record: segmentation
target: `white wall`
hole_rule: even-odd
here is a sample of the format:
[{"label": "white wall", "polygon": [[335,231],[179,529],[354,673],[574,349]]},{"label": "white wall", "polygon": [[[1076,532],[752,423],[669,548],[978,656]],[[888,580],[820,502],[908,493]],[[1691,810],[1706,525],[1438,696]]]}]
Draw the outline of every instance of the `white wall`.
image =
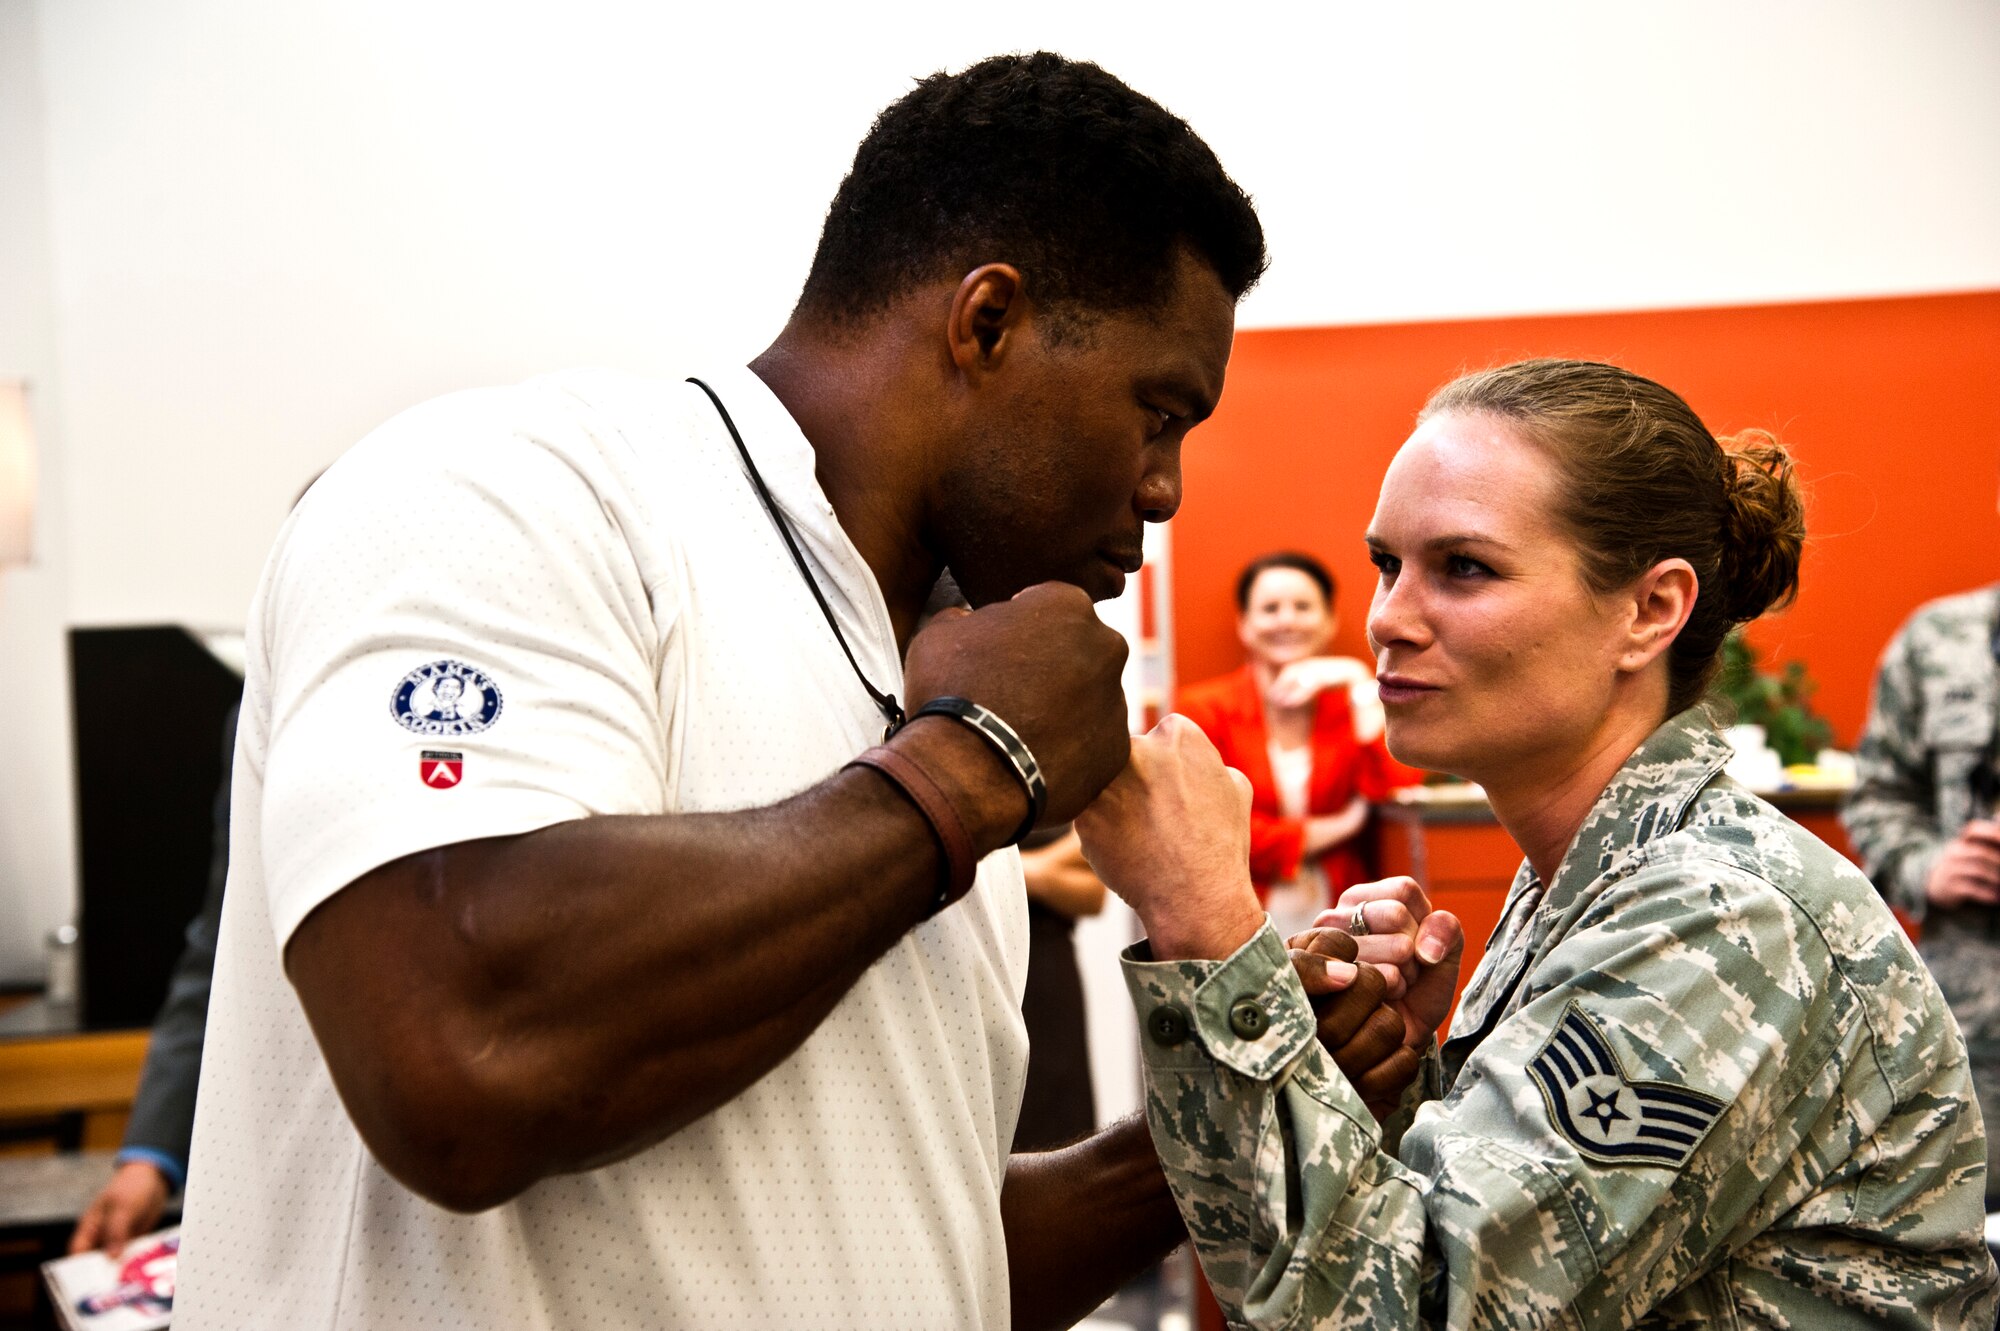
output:
[{"label": "white wall", "polygon": [[646,369],[751,355],[777,327],[796,294],[826,201],[874,112],[916,76],[1000,50],[1047,46],[1099,61],[1190,119],[1261,205],[1276,263],[1242,315],[1248,326],[1716,303],[2000,286],[2000,9],[1987,0],[1479,4],[1014,4],[1001,13],[927,4],[793,7],[308,0],[0,0],[0,369],[36,380],[47,453],[43,565],[0,579],[0,979],[31,973],[40,929],[68,910],[72,881],[59,632],[69,622],[239,623],[269,539],[301,482],[376,421],[430,393],[583,361]]},{"label": "white wall", "polygon": [[0,379],[27,381],[30,418],[41,443],[35,549],[29,567],[0,571],[0,983],[39,977],[44,933],[69,917],[75,885],[64,628],[67,618],[67,527],[63,488],[54,338],[43,90],[37,59],[37,13],[25,0],[0,0]]},{"label": "white wall", "polygon": [[2000,281],[2000,12],[1987,0],[1959,3],[1463,5],[1449,25],[1386,6],[1230,6],[1022,5],[1003,20],[938,6],[816,6],[799,16],[743,6],[541,5],[67,1],[42,7],[66,457],[73,518],[73,614],[87,620],[238,618],[275,522],[304,477],[385,414],[435,390],[586,359],[664,367],[693,352],[739,358],[763,345],[794,297],[826,200],[874,111],[915,75],[1006,47],[1047,44],[1097,58],[1189,117],[1264,206],[1277,264],[1245,309],[1246,324],[1305,324],[1549,309],[1620,308],[1990,285]]}]

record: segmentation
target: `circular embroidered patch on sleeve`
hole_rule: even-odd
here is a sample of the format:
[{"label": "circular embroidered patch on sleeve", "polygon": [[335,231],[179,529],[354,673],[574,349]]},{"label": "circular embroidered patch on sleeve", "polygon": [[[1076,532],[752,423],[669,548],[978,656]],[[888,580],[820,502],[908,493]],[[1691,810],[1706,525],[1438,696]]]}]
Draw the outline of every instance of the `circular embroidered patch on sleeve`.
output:
[{"label": "circular embroidered patch on sleeve", "polygon": [[406,674],[397,685],[392,698],[392,715],[405,729],[424,736],[462,736],[484,731],[494,723],[502,710],[502,696],[496,684],[482,672],[459,661],[446,659],[432,662]]}]

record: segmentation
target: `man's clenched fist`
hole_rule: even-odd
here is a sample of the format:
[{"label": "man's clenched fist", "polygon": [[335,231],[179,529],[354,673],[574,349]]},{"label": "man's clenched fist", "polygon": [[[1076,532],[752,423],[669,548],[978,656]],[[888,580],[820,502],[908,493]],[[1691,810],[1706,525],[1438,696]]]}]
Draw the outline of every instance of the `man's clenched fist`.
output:
[{"label": "man's clenched fist", "polygon": [[1016,731],[1034,755],[1049,786],[1044,824],[1071,821],[1127,764],[1129,741],[1121,676],[1128,650],[1124,638],[1099,620],[1087,595],[1069,584],[1045,583],[1024,590],[1011,600],[973,609],[942,610],[911,642],[905,664],[905,709],[912,714],[930,698],[952,695],[969,698],[992,711]]}]

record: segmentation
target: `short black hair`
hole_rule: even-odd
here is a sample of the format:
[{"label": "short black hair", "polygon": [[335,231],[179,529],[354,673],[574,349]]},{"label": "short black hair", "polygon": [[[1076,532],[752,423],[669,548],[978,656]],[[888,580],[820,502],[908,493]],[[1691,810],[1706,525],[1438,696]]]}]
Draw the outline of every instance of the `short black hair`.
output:
[{"label": "short black hair", "polygon": [[1028,293],[1040,306],[1070,314],[1150,307],[1170,291],[1178,249],[1184,245],[1212,268],[1232,298],[1240,298],[1267,267],[1263,231],[1250,201],[1187,123],[1094,64],[1040,52],[992,57],[955,74],[933,73],[877,117],[829,208],[816,255],[793,317],[835,325],[862,322],[918,283],[962,275],[982,263],[1007,262],[1021,269]]},{"label": "short black hair", "polygon": [[1240,574],[1236,584],[1236,602],[1239,614],[1247,611],[1251,592],[1258,577],[1265,571],[1276,568],[1290,569],[1305,574],[1320,588],[1329,611],[1335,606],[1336,582],[1331,572],[1322,562],[1310,555],[1294,551],[1278,551],[1260,556],[1249,563]]}]

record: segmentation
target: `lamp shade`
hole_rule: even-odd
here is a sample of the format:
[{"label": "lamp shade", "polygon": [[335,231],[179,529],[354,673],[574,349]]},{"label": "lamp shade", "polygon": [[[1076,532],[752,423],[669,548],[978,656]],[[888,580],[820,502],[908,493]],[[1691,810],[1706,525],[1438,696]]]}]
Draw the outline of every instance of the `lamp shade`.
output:
[{"label": "lamp shade", "polygon": [[0,379],[0,567],[26,563],[30,556],[35,488],[34,451],[24,383]]}]

